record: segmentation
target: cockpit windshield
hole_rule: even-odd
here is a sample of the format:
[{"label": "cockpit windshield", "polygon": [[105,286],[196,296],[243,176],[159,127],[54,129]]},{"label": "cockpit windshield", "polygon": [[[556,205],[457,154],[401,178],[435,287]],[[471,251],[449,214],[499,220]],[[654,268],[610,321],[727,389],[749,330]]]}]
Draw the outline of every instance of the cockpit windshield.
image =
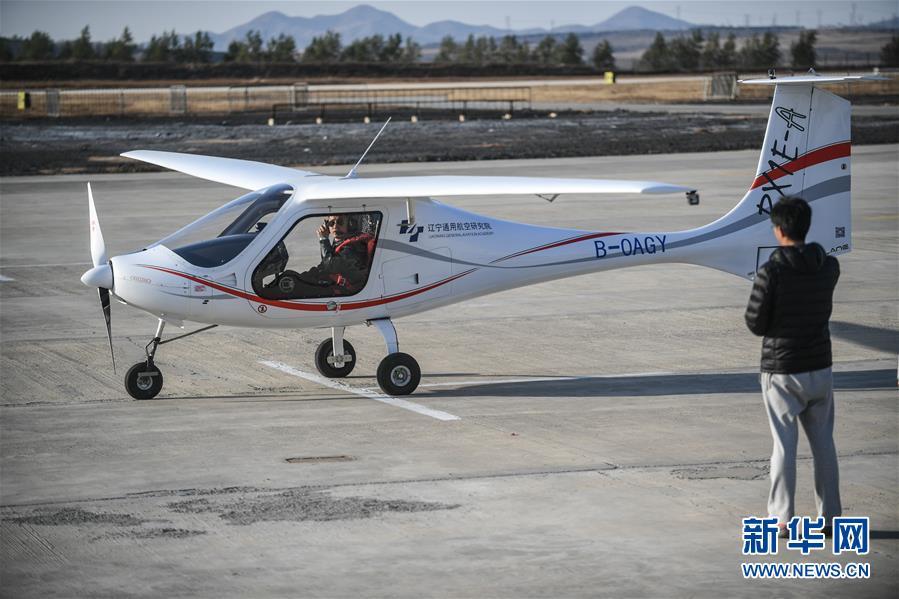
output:
[{"label": "cockpit windshield", "polygon": [[282,184],[244,195],[205,215],[153,245],[163,245],[194,265],[208,268],[225,264],[238,255],[270,221],[292,195],[294,190],[290,185]]}]

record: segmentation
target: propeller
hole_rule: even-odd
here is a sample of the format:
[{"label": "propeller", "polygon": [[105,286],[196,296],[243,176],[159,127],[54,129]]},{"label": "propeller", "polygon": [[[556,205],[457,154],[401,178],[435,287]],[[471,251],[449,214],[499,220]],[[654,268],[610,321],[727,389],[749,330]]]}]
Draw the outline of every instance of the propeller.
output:
[{"label": "propeller", "polygon": [[110,291],[113,287],[113,274],[111,265],[108,260],[105,244],[96,211],[90,182],[87,186],[89,203],[90,248],[93,267],[82,275],[81,280],[87,286],[97,288],[102,312],[105,320],[107,336],[114,372],[116,372],[116,368],[111,335],[111,312]]}]

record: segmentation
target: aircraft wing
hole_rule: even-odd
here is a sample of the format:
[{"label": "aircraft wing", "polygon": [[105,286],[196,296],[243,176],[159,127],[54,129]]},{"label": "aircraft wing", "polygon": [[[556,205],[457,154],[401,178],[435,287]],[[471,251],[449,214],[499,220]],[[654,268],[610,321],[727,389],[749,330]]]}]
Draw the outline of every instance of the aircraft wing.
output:
[{"label": "aircraft wing", "polygon": [[388,198],[499,195],[535,195],[551,197],[562,194],[618,194],[641,193],[652,194],[689,192],[696,188],[658,182],[622,180],[543,178],[525,177],[454,176],[412,176],[402,177],[337,179],[331,178],[311,183],[303,189],[302,194],[305,199],[373,198]]},{"label": "aircraft wing", "polygon": [[304,177],[318,175],[318,173],[258,162],[200,155],[148,150],[138,150],[124,153],[121,156],[130,158],[157,165],[193,176],[249,190],[257,190],[279,183],[291,183]]}]

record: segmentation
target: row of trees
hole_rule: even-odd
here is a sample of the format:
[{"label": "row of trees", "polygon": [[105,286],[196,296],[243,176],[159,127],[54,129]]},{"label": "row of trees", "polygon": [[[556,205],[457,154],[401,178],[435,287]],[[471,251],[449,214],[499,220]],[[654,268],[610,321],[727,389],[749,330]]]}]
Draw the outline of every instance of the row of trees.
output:
[{"label": "row of trees", "polygon": [[[737,51],[736,38],[732,32],[722,43],[719,33],[713,32],[704,37],[701,30],[693,30],[689,36],[680,36],[668,41],[661,33],[657,33],[655,39],[640,59],[641,66],[655,71],[692,71],[714,69],[728,69],[741,68],[745,69],[766,68],[780,64],[781,54],[779,39],[774,33],[766,32],[760,37],[754,34]],[[792,43],[790,48],[791,66],[798,68],[809,68],[814,66],[816,60],[815,45],[817,38],[817,31],[801,31],[797,42]]]},{"label": "row of trees", "polygon": [[[243,39],[230,42],[224,57],[225,62],[283,62],[326,63],[348,62],[365,63],[413,63],[421,60],[421,46],[409,37],[404,40],[399,33],[385,37],[379,34],[354,40],[344,47],[339,33],[331,31],[313,39],[305,49],[298,51],[293,37],[283,34],[264,42],[260,31],[249,30]],[[548,35],[532,49],[527,42],[520,42],[516,36],[506,36],[497,43],[496,38],[471,36],[462,44],[457,44],[449,35],[442,40],[436,62],[482,65],[500,63],[523,63],[583,65],[583,49],[577,36],[571,33],[561,42]],[[92,42],[89,27],[84,27],[78,40],[56,43],[44,32],[36,31],[27,39],[0,40],[0,61],[14,59],[10,42],[19,44],[18,60],[50,60],[57,59],[134,61],[138,49],[127,26],[120,37],[105,43]],[[173,30],[152,36],[142,53],[142,61],[149,62],[210,63],[213,56],[213,43],[207,32],[198,31],[191,35],[179,35]],[[614,68],[611,46],[605,41],[600,50],[598,65],[602,68]]]},{"label": "row of trees", "polygon": [[[330,31],[313,39],[305,49],[298,51],[294,38],[283,33],[264,42],[261,32],[252,30],[241,40],[232,41],[223,57],[226,62],[380,63],[405,64],[421,61],[421,46],[410,38],[403,39],[399,33],[385,37],[378,35],[358,39],[345,46],[341,43],[340,34]],[[662,33],[657,33],[652,43],[639,60],[638,67],[645,70],[684,72],[715,69],[758,69],[781,64],[782,54],[778,37],[774,33],[754,34],[738,48],[735,34],[731,33],[723,40],[718,32],[693,31],[667,40]],[[440,64],[486,65],[495,64],[584,65],[585,53],[577,34],[571,33],[559,40],[549,34],[533,46],[512,34],[501,38],[468,36],[464,43],[456,42],[450,35],[442,39],[434,62]],[[0,38],[0,60],[104,60],[126,62],[134,61],[138,48],[128,27],[116,38],[107,42],[93,42],[87,25],[76,40],[55,42],[44,32],[36,31],[28,38]],[[213,61],[213,43],[208,33],[200,31],[182,37],[173,30],[152,37],[142,52],[142,61],[149,62],[206,63]],[[817,31],[800,31],[799,39],[789,47],[790,63],[795,69],[815,66]],[[614,51],[608,41],[602,40],[593,50],[589,63],[599,70],[615,70]],[[885,66],[899,66],[899,36],[895,35],[881,50],[881,63]]]},{"label": "row of trees", "polygon": [[[421,46],[409,38],[403,39],[399,33],[385,37],[379,34],[355,40],[345,47],[341,43],[340,34],[328,30],[322,37],[315,37],[299,56],[300,61],[306,63],[331,63],[344,62],[367,63],[414,63],[421,59]],[[261,38],[258,32],[249,31],[243,41],[232,41],[224,60],[243,62],[263,60],[282,62],[293,62],[297,56],[294,39],[283,34],[271,40],[265,52],[261,52]]]},{"label": "row of trees", "polygon": [[[522,42],[514,35],[503,36],[497,44],[496,38],[483,36],[476,38],[471,34],[463,44],[458,43],[450,36],[445,36],[441,41],[438,53],[434,59],[434,63],[457,63],[478,65],[495,64],[541,64],[584,65],[584,50],[577,35],[570,33],[562,41],[557,41],[555,37],[547,35],[532,48],[526,40]],[[608,41],[604,40],[596,46],[590,61],[597,69],[608,70],[615,68],[613,50]]]},{"label": "row of trees", "polygon": [[[0,38],[0,60],[8,61],[13,59],[42,61],[58,59],[63,60],[105,60],[121,62],[134,62],[137,47],[127,26],[120,36],[107,42],[92,42],[89,26],[85,26],[77,39],[70,41],[54,42],[47,33],[35,30],[29,38]],[[180,36],[173,30],[151,38],[143,52],[143,60],[150,62],[210,62],[212,58],[213,44],[207,32],[198,31],[191,36]],[[14,57],[12,50],[14,43],[19,46],[18,55]]]},{"label": "row of trees", "polygon": [[[330,31],[319,37],[315,37],[301,53],[297,53],[293,39],[283,34],[269,41],[263,49],[261,34],[251,29],[242,41],[232,41],[225,56],[224,61],[249,62],[267,61],[280,62],[292,62],[298,55],[301,63],[336,63],[340,62],[405,64],[417,62],[421,59],[421,46],[409,37],[405,39],[398,33],[387,37],[376,35],[355,40],[346,46],[342,46],[340,34]],[[463,44],[458,44],[450,35],[443,38],[434,62],[440,64],[455,63],[473,65],[504,64],[546,64],[583,65],[584,51],[576,34],[570,34],[560,42],[548,35],[532,49],[527,42],[520,42],[516,36],[510,34],[498,40],[485,36],[476,38],[471,34]],[[592,62],[600,69],[614,69],[613,47],[605,40],[595,50]]]},{"label": "row of trees", "polygon": [[[153,35],[143,52],[143,61],[148,62],[207,63],[212,61],[213,43],[208,34],[199,30],[192,35],[180,36],[173,30],[169,32],[164,32],[159,36]],[[133,54],[129,61],[133,59]]]},{"label": "row of trees", "polygon": [[[0,60],[8,61],[17,58],[23,60],[49,60],[58,59],[91,60],[102,59],[114,61],[132,61],[137,47],[129,28],[125,27],[120,37],[105,43],[96,43],[91,40],[89,27],[85,25],[77,39],[55,42],[46,32],[36,31],[27,38],[0,38]],[[19,47],[18,55],[14,57],[13,48],[14,44]]]}]

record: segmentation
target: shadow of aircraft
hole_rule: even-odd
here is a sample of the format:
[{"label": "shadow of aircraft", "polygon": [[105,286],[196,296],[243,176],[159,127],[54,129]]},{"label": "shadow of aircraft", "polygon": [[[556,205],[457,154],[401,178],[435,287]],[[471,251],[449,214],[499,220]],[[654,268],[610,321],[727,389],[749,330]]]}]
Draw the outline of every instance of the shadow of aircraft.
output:
[{"label": "shadow of aircraft", "polygon": [[[709,373],[705,374],[679,374],[665,375],[581,377],[568,379],[485,383],[447,389],[427,390],[430,397],[480,396],[557,397],[669,396],[675,395],[760,393],[759,375],[755,373]],[[869,389],[896,388],[896,371],[892,369],[834,372],[835,391]]]},{"label": "shadow of aircraft", "polygon": [[871,349],[895,354],[899,353],[899,331],[885,328],[875,327],[840,321],[831,321],[830,326],[831,335],[858,345]]}]

